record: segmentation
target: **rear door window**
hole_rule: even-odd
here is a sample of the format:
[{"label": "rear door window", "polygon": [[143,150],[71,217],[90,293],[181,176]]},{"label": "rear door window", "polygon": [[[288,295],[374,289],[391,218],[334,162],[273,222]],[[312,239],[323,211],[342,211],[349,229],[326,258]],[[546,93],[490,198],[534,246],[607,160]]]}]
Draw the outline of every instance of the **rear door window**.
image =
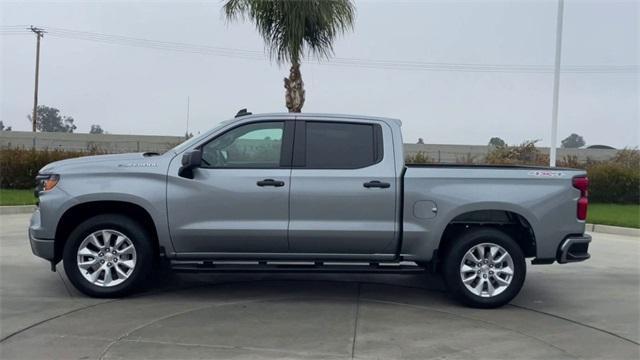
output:
[{"label": "rear door window", "polygon": [[322,122],[306,121],[306,168],[315,169],[353,169],[366,167],[374,164],[382,160],[381,130],[379,125],[375,124],[344,123],[332,122]]}]

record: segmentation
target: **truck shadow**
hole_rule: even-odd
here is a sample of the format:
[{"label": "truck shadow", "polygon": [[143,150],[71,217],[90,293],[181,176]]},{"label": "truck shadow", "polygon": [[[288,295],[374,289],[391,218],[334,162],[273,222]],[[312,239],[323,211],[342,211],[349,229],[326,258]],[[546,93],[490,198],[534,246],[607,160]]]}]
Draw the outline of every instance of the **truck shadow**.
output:
[{"label": "truck shadow", "polygon": [[[259,290],[275,283],[279,284],[286,283],[289,288],[306,288],[313,284],[323,284],[327,286],[314,286],[324,289],[315,292],[319,295],[323,295],[322,291],[327,291],[324,295],[331,296],[333,289],[340,289],[346,287],[355,287],[359,285],[379,285],[383,287],[403,287],[438,293],[438,296],[442,296],[446,289],[440,276],[428,273],[420,274],[385,274],[321,273],[187,273],[178,273],[170,271],[162,271],[149,279],[142,293],[166,292],[176,291],[187,293],[192,289],[197,289],[205,287],[226,287],[233,284],[242,284],[246,288],[254,287]],[[338,286],[329,286],[333,282]]]}]

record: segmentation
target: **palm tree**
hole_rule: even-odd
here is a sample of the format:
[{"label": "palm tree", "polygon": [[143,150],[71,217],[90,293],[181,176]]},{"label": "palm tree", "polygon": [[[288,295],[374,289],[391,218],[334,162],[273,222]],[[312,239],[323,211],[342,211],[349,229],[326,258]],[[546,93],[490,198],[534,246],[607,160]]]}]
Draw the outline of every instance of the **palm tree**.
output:
[{"label": "palm tree", "polygon": [[336,37],[353,28],[355,12],[355,7],[351,0],[226,0],[223,10],[228,20],[248,19],[254,23],[258,31],[263,38],[271,56],[280,65],[290,62],[291,66],[289,77],[284,79],[286,105],[290,112],[301,112],[305,99],[304,85],[300,70],[300,61],[307,55],[313,55],[320,59],[327,58],[333,54],[333,42]]}]

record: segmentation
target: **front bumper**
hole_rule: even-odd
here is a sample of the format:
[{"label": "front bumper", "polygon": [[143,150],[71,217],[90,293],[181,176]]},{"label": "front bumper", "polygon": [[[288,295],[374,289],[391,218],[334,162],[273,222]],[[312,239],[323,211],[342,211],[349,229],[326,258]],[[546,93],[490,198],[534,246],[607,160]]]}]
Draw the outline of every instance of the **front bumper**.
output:
[{"label": "front bumper", "polygon": [[592,240],[591,235],[568,236],[560,245],[558,250],[557,259],[558,263],[564,264],[565,263],[585,261],[591,257],[588,251],[589,244]]},{"label": "front bumper", "polygon": [[55,258],[54,246],[54,240],[46,239],[41,239],[33,238],[30,233],[30,243],[33,254],[37,256],[45,259],[51,261]]},{"label": "front bumper", "polygon": [[46,239],[38,238],[38,233],[41,233],[42,231],[40,220],[40,212],[38,208],[32,215],[28,232],[32,253],[37,256],[51,261],[55,258],[54,239]]}]

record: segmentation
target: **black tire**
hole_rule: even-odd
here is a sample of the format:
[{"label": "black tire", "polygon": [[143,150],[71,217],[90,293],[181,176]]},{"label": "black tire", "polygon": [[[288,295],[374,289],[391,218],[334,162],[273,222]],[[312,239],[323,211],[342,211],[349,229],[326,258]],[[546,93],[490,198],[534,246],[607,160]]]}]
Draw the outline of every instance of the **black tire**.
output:
[{"label": "black tire", "polygon": [[[453,296],[464,304],[472,307],[481,308],[494,308],[502,306],[508,303],[518,294],[522,287],[526,276],[526,265],[525,258],[518,244],[510,236],[503,232],[492,228],[475,228],[467,231],[461,234],[457,239],[453,239],[453,244],[445,254],[443,261],[443,275],[445,283],[448,289]],[[492,243],[498,245],[508,252],[512,259],[514,269],[511,281],[503,291],[497,295],[489,297],[483,297],[475,294],[468,289],[464,284],[460,275],[461,263],[466,253],[475,246],[483,243]]]},{"label": "black tire", "polygon": [[[76,227],[69,236],[64,247],[63,260],[64,269],[71,283],[81,292],[91,297],[106,298],[122,297],[140,288],[142,283],[151,272],[154,261],[152,239],[148,231],[137,222],[126,216],[115,214],[102,214],[88,219]],[[98,286],[85,279],[77,263],[77,251],[85,238],[96,231],[108,229],[117,231],[128,237],[135,248],[136,256],[136,262],[132,272],[127,279],[116,285],[109,287]]]}]

